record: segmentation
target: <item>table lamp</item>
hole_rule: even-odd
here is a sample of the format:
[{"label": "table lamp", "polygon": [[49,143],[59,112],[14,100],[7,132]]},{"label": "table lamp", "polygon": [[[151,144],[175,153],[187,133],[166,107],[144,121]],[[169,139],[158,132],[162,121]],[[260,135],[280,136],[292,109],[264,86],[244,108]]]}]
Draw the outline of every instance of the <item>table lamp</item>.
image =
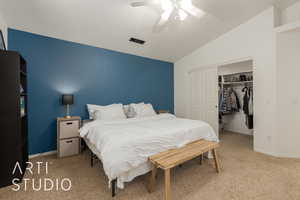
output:
[{"label": "table lamp", "polygon": [[66,114],[65,118],[71,118],[70,113],[70,105],[73,105],[74,103],[74,95],[70,94],[63,94],[62,97],[62,103],[65,107],[66,105]]}]

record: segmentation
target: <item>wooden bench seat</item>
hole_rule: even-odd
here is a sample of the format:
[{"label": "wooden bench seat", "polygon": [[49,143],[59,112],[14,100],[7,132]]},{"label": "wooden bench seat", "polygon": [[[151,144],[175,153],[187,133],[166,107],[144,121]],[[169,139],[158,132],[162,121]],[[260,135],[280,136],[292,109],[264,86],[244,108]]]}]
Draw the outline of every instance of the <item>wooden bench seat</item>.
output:
[{"label": "wooden bench seat", "polygon": [[149,159],[153,165],[152,173],[151,173],[149,185],[149,192],[152,192],[154,190],[156,173],[158,168],[163,169],[165,174],[165,200],[171,200],[171,191],[170,174],[170,170],[175,167],[185,162],[193,159],[199,156],[202,158],[202,155],[207,152],[212,151],[214,159],[216,170],[218,172],[220,172],[219,164],[217,156],[216,150],[219,146],[218,142],[214,142],[203,140],[199,140],[186,145],[182,148],[167,150],[169,151],[162,152],[152,156]]}]

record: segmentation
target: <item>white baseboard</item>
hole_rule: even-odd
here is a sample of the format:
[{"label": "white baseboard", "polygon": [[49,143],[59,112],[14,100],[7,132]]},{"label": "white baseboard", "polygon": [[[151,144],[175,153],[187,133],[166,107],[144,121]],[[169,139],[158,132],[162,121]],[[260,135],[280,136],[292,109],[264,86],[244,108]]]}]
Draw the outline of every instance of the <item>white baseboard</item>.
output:
[{"label": "white baseboard", "polygon": [[300,158],[300,155],[298,154],[294,154],[286,153],[282,152],[284,153],[278,153],[278,152],[276,153],[268,151],[263,150],[259,148],[256,148],[255,146],[254,151],[260,153],[270,156],[272,156],[278,158],[283,158],[298,159]]},{"label": "white baseboard", "polygon": [[226,131],[239,134],[253,136],[253,130],[250,130],[249,133],[248,133],[241,131],[226,129],[223,130]]},{"label": "white baseboard", "polygon": [[29,156],[29,160],[30,159],[37,157],[40,157],[50,155],[56,154],[58,152],[55,150],[53,151],[45,152],[43,153],[33,154]]}]

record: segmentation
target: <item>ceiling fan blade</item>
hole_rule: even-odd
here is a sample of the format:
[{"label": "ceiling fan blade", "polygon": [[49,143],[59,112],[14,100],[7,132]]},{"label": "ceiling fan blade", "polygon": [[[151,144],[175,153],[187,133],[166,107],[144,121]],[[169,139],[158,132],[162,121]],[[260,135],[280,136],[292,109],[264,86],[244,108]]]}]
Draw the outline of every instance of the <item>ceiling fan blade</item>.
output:
[{"label": "ceiling fan blade", "polygon": [[159,0],[143,0],[145,1],[136,2],[132,2],[130,5],[133,7],[147,6],[150,5],[158,4]]},{"label": "ceiling fan blade", "polygon": [[149,4],[148,2],[134,2],[130,4],[132,7],[136,7],[145,6]]},{"label": "ceiling fan blade", "polygon": [[205,15],[205,12],[199,9],[194,6],[191,7],[186,9],[185,8],[181,8],[191,15],[195,17],[200,18]]},{"label": "ceiling fan blade", "polygon": [[191,15],[195,17],[200,18],[205,14],[205,12],[198,8],[193,5],[191,0],[182,0],[180,3],[181,8],[185,11]]},{"label": "ceiling fan blade", "polygon": [[188,16],[186,12],[184,10],[180,9],[179,8],[178,13],[179,17],[181,21],[184,21]]}]

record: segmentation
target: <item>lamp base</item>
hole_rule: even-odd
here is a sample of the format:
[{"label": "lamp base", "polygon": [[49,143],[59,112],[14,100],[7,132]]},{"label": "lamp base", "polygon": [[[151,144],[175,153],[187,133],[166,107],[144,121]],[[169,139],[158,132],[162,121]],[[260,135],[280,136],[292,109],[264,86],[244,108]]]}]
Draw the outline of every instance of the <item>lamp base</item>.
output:
[{"label": "lamp base", "polygon": [[66,108],[66,114],[65,118],[70,119],[71,118],[70,113],[70,107],[67,103]]}]

